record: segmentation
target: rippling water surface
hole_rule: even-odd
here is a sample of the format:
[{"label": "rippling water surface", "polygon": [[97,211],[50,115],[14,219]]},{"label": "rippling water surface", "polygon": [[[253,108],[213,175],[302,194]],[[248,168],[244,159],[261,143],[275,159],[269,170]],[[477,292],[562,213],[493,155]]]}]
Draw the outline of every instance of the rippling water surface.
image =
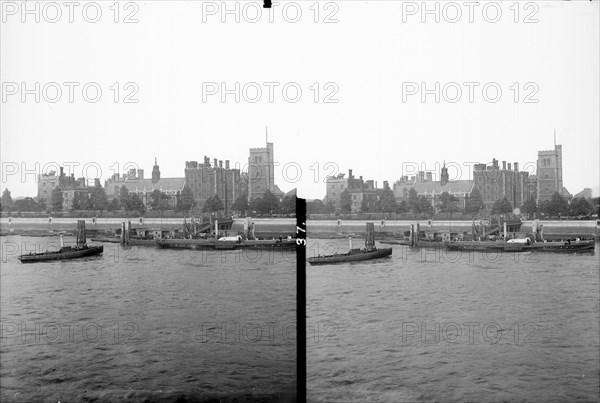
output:
[{"label": "rippling water surface", "polygon": [[[308,401],[346,402],[455,401],[536,401],[540,402],[599,401],[599,246],[596,242],[596,255],[524,254],[485,255],[480,252],[460,255],[432,250],[413,250],[403,246],[394,246],[392,259],[348,264],[307,267],[307,305],[308,323],[313,325],[307,334]],[[310,240],[308,254],[348,250],[347,241]]]},{"label": "rippling water surface", "polygon": [[[1,304],[2,335],[0,352],[2,401],[140,401],[172,401],[178,398],[194,398],[204,400],[226,397],[252,401],[286,400],[295,393],[296,371],[296,319],[295,254],[278,252],[250,253],[237,251],[211,252],[162,250],[151,247],[124,248],[117,244],[106,244],[103,256],[47,263],[21,264],[13,248],[55,242],[56,238],[2,237]],[[74,239],[65,238],[66,243],[74,243]]]}]

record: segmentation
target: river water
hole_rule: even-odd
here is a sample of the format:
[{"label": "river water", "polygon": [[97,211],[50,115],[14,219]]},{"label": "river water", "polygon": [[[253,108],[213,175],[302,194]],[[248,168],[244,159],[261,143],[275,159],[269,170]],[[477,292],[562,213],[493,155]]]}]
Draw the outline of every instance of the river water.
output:
[{"label": "river water", "polygon": [[[391,259],[350,264],[307,267],[307,322],[312,325],[307,334],[307,378],[308,400],[313,402],[514,401],[554,402],[599,400],[600,351],[599,346],[599,243],[595,255],[463,253],[414,249],[394,245]],[[308,255],[348,251],[347,240],[309,240]],[[361,246],[356,238],[354,247]]]},{"label": "river water", "polygon": [[[173,401],[179,398],[207,400],[211,398],[244,401],[286,401],[296,394],[296,261],[294,252],[211,251],[207,252],[162,250],[151,247],[123,247],[117,244],[106,244],[103,256],[58,262],[23,264],[16,259],[20,252],[56,247],[57,238],[2,237],[1,292],[0,296],[2,329],[0,349],[1,400],[25,402],[44,401]],[[67,245],[75,242],[74,238],[64,238]]]}]

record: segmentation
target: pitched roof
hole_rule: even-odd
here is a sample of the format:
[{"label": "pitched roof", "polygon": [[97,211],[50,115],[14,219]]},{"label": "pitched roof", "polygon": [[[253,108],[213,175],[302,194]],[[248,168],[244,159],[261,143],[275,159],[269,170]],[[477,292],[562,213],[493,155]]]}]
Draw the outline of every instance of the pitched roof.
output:
[{"label": "pitched roof", "polygon": [[272,192],[274,195],[283,197],[284,193],[278,186],[274,184],[273,186],[273,190]]},{"label": "pitched roof", "polygon": [[444,192],[447,192],[451,194],[458,193],[470,193],[473,187],[474,182],[467,180],[458,180],[449,182],[443,186],[441,186],[440,182],[418,182],[414,184],[414,188],[417,194],[440,194]]},{"label": "pitched roof", "polygon": [[181,191],[185,184],[185,178],[161,178],[156,183],[152,183],[152,179],[148,178],[149,179],[133,179],[125,181],[111,182],[107,185],[107,194],[117,194],[116,189],[118,189],[125,185],[129,192],[151,193],[153,190],[157,189],[163,191]]}]

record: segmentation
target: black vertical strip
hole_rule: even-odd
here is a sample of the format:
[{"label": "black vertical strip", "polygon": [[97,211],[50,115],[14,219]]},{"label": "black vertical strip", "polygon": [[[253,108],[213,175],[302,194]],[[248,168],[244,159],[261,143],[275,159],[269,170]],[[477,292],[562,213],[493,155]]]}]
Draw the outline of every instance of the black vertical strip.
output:
[{"label": "black vertical strip", "polygon": [[297,270],[297,402],[306,402],[306,372],[307,368],[306,359],[306,199],[296,198],[296,218],[297,226],[296,230],[297,242],[296,248]]}]

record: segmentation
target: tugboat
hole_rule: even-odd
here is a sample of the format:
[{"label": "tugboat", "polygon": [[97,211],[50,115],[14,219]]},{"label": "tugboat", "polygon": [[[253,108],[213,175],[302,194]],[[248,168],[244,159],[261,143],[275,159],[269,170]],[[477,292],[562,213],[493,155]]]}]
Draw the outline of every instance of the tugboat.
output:
[{"label": "tugboat", "polygon": [[375,246],[375,242],[374,223],[367,223],[367,235],[365,239],[365,249],[352,248],[352,237],[349,238],[350,246],[350,252],[343,254],[337,254],[313,257],[308,259],[308,262],[312,265],[332,264],[377,259],[391,256],[392,252],[392,248],[377,249]]},{"label": "tugboat", "polygon": [[23,263],[28,263],[44,261],[58,260],[73,259],[77,258],[97,255],[103,253],[103,246],[87,246],[86,239],[85,220],[78,220],[78,226],[76,246],[64,246],[62,235],[60,236],[61,244],[61,248],[57,251],[48,251],[40,253],[31,253],[19,256],[18,259]]}]

